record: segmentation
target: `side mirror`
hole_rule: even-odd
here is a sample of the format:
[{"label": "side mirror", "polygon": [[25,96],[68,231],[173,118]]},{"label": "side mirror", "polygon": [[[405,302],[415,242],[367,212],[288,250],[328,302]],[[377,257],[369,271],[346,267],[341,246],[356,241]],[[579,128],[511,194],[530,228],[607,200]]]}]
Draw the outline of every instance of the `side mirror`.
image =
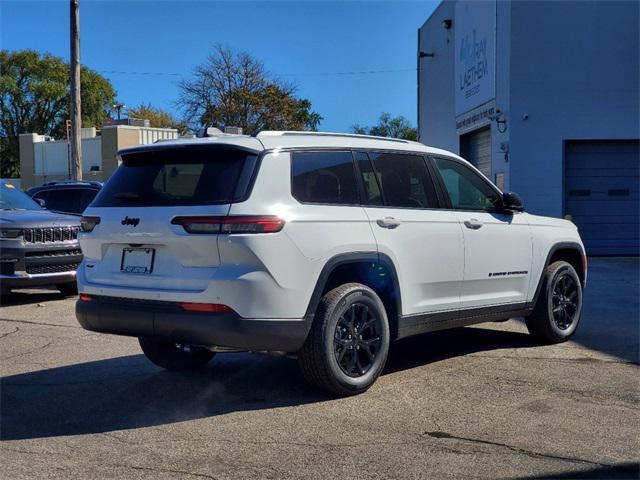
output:
[{"label": "side mirror", "polygon": [[46,209],[46,203],[44,199],[40,198],[34,198],[34,202],[35,201],[42,207],[40,208]]},{"label": "side mirror", "polygon": [[504,192],[502,197],[503,203],[503,210],[509,212],[523,212],[524,210],[522,200],[518,194],[514,192]]}]

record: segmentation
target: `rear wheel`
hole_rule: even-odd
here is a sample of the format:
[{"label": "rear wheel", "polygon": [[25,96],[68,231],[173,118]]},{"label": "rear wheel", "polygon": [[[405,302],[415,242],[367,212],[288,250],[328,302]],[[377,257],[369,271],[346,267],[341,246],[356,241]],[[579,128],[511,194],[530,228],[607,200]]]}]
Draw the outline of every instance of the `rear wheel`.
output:
[{"label": "rear wheel", "polygon": [[389,348],[390,336],[387,316],[381,300],[374,291],[362,284],[353,283],[340,286],[324,295],[319,304],[310,333],[298,356],[302,372],[309,383],[335,395],[352,395],[365,391],[377,380],[385,365]]},{"label": "rear wheel", "polygon": [[165,369],[173,371],[178,371],[194,369],[204,366],[215,356],[215,352],[210,351],[205,348],[192,346],[155,338],[142,337],[138,339],[144,355],[154,364]]},{"label": "rear wheel", "polygon": [[582,300],[582,286],[579,278],[572,265],[564,261],[557,261],[546,268],[540,293],[532,314],[526,318],[526,324],[529,331],[533,336],[546,343],[558,343],[566,341],[575,333],[581,316]]}]

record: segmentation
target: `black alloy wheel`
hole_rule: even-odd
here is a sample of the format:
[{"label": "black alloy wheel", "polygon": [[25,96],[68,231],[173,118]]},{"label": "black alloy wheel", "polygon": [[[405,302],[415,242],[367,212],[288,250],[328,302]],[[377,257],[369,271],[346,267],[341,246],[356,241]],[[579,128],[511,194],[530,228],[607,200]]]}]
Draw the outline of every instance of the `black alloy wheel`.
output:
[{"label": "black alloy wheel", "polygon": [[351,377],[358,377],[366,374],[374,363],[382,342],[382,324],[376,313],[363,303],[353,303],[339,318],[335,328],[334,345],[334,351],[337,362],[343,372]]},{"label": "black alloy wheel", "polygon": [[556,279],[553,287],[552,302],[552,309],[553,319],[557,327],[561,330],[566,330],[571,327],[574,321],[578,307],[577,303],[578,299],[578,289],[580,288],[576,283],[574,277],[563,271]]}]

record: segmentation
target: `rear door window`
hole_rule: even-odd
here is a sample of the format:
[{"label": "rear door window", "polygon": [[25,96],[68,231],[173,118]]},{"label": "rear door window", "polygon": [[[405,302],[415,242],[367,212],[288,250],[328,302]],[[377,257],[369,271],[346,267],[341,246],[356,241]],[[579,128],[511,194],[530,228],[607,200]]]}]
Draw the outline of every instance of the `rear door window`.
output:
[{"label": "rear door window", "polygon": [[[438,202],[436,190],[423,157],[419,155],[392,153],[378,153],[369,153],[378,182],[381,188],[385,206],[400,208],[438,208]],[[375,200],[375,190],[368,195]],[[375,184],[369,180],[370,185],[375,189]]]},{"label": "rear door window", "polygon": [[293,152],[292,157],[292,195],[299,201],[303,203],[329,204],[340,205],[358,205],[359,201],[353,159],[351,152]]},{"label": "rear door window", "polygon": [[240,150],[207,147],[199,148],[192,146],[188,147],[172,148],[134,152],[122,155],[122,163],[91,204],[95,207],[152,206],[178,206],[224,204],[241,201],[247,192],[249,181],[256,165],[257,155]]}]

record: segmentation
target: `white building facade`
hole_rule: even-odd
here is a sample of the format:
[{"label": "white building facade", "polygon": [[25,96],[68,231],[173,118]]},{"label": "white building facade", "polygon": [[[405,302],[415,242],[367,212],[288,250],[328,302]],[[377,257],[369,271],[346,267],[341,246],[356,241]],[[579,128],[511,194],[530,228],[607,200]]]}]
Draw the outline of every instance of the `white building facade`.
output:
[{"label": "white building facade", "polygon": [[515,191],[523,197],[527,211],[538,214],[571,218],[578,226],[590,254],[638,254],[640,203],[638,184],[639,150],[639,34],[638,1],[547,1],[444,0],[418,31],[418,126],[420,142],[458,152],[473,163],[502,189]]}]

